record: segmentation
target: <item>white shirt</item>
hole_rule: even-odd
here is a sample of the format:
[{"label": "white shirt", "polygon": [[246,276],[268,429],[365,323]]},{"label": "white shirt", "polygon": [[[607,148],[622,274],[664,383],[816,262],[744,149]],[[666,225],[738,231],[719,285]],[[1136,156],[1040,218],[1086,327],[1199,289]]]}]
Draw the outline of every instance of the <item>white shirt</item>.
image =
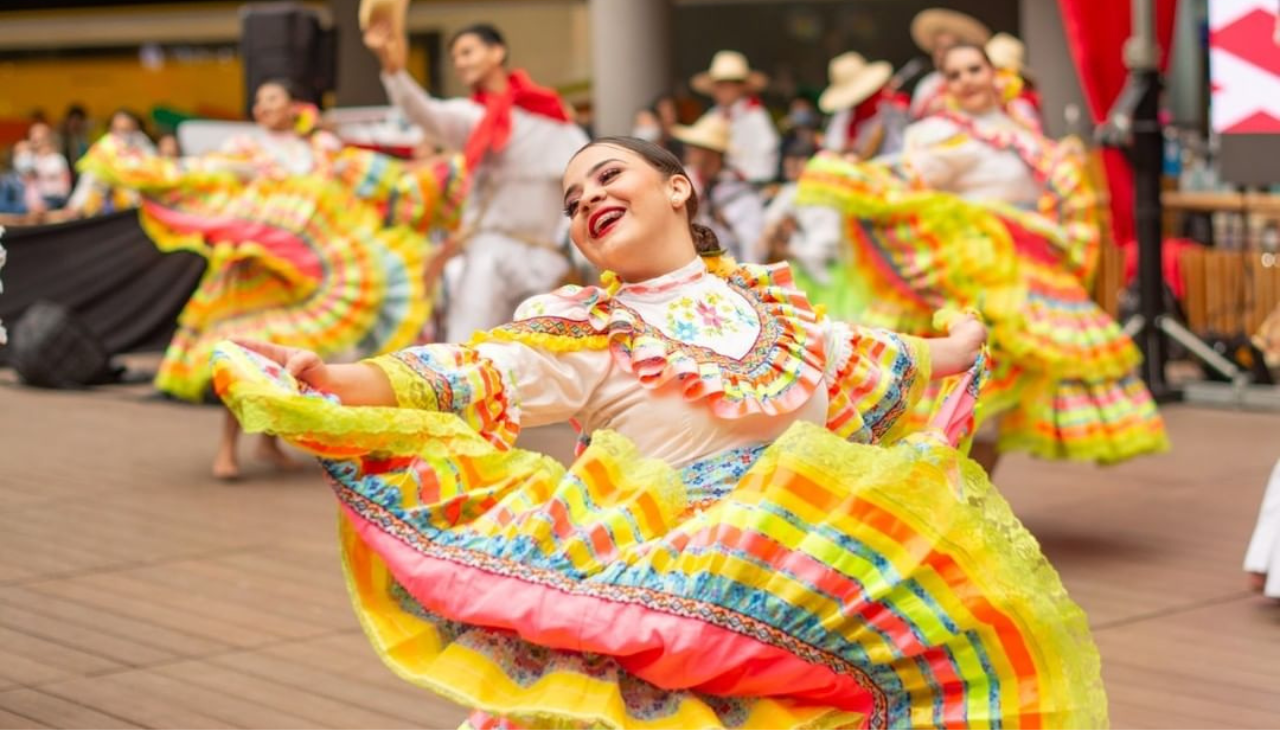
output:
[{"label": "white shirt", "polygon": [[941,72],[935,70],[923,77],[917,84],[913,91],[910,108],[911,115],[918,119],[924,116],[928,106],[941,92],[945,84],[945,78]]},{"label": "white shirt", "polygon": [[[908,127],[903,155],[907,163],[928,187],[958,195],[966,199],[978,201],[997,201],[1018,206],[1035,205],[1043,191],[1030,168],[1014,150],[1000,150],[971,137],[959,142],[947,142],[966,131],[946,117],[930,117]],[[1028,132],[1001,111],[995,110],[975,119],[974,123],[980,130],[1007,130],[1017,134],[1024,144],[1039,145],[1039,138]]]},{"label": "white shirt", "polygon": [[696,174],[692,174],[700,203],[696,222],[711,228],[715,233],[722,247],[737,259],[745,263],[763,263],[766,252],[759,250],[758,243],[764,231],[764,206],[757,189],[732,170],[723,170],[711,190],[710,197],[705,193],[706,186]]},{"label": "white shirt", "polygon": [[824,133],[823,148],[833,152],[860,151],[868,147],[870,135],[881,129],[884,135],[877,149],[870,151],[872,155],[894,154],[902,150],[904,130],[908,122],[903,112],[886,103],[882,103],[873,116],[860,124],[855,139],[849,139],[850,120],[854,112],[852,108],[838,111],[829,121]]},{"label": "white shirt", "polygon": [[727,164],[742,174],[745,179],[751,182],[767,182],[776,178],[780,157],[780,138],[766,108],[745,98],[736,102],[727,109],[717,106],[709,112],[726,115],[730,124],[730,145],[726,155]]},{"label": "white shirt", "polygon": [[33,184],[40,197],[65,198],[71,193],[71,171],[66,159],[60,152],[39,153],[29,152],[16,155],[12,165],[20,174],[32,176]]},{"label": "white shirt", "polygon": [[810,205],[799,206],[794,203],[799,186],[795,183],[787,183],[777,193],[765,211],[765,226],[769,227],[779,224],[786,216],[795,219],[796,229],[787,242],[790,259],[815,281],[824,285],[830,282],[829,265],[842,260],[849,249],[844,242],[842,213],[836,208]]},{"label": "white shirt", "polygon": [[[558,239],[564,223],[561,180],[569,160],[589,139],[576,124],[560,122],[515,108],[510,139],[504,151],[487,153],[474,172],[474,190],[464,216],[464,224],[478,231],[504,232],[523,238],[552,243]],[[464,149],[471,132],[484,116],[484,106],[465,98],[441,99],[428,95],[407,72],[402,71],[393,75],[383,74],[382,80],[390,100],[430,137],[446,148],[457,151]]]}]

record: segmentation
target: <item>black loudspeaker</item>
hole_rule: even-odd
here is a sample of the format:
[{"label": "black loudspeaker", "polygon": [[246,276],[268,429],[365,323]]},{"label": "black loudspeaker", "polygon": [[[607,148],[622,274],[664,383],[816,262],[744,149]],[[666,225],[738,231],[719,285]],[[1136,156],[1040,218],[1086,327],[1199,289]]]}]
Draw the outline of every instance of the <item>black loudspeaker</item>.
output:
[{"label": "black loudspeaker", "polygon": [[334,29],[323,27],[317,12],[296,2],[250,4],[241,8],[241,55],[245,74],[246,116],[251,116],[255,91],[262,82],[274,79],[288,79],[301,100],[319,105],[324,94],[336,87],[336,35]]},{"label": "black loudspeaker", "polygon": [[113,367],[106,350],[94,334],[61,305],[46,301],[39,301],[28,307],[10,332],[9,355],[10,363],[24,383],[37,387],[52,388],[79,388],[90,385],[102,384],[118,380],[121,370]]}]

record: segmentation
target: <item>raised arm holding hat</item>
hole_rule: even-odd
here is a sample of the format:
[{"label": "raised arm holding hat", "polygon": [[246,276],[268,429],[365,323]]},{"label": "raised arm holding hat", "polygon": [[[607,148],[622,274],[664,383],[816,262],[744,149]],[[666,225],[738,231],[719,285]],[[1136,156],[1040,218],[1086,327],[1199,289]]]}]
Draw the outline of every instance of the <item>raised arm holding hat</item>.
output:
[{"label": "raised arm holding hat", "polygon": [[405,70],[404,0],[365,0],[360,17],[369,17],[364,41],[383,64],[382,80],[390,100],[445,148],[464,152],[473,180],[460,237],[450,249],[461,252],[462,264],[454,280],[445,328],[445,339],[465,342],[472,333],[506,321],[523,298],[554,288],[569,270],[569,261],[556,243],[563,237],[559,177],[569,158],[589,140],[572,120],[564,103],[553,90],[535,84],[522,69],[507,69],[507,47],[499,31],[483,23],[462,29],[450,40],[449,51],[458,77],[474,91],[470,98],[439,99],[426,92]]},{"label": "raised arm holding hat", "polygon": [[756,95],[767,86],[768,76],[751,68],[745,56],[737,51],[720,51],[715,54],[708,70],[691,78],[691,87],[699,93],[712,97],[717,103],[710,112],[722,115],[730,124],[730,142],[727,157],[728,166],[740,172],[748,181],[755,183],[768,182],[775,177],[778,168],[780,138],[768,113]]}]

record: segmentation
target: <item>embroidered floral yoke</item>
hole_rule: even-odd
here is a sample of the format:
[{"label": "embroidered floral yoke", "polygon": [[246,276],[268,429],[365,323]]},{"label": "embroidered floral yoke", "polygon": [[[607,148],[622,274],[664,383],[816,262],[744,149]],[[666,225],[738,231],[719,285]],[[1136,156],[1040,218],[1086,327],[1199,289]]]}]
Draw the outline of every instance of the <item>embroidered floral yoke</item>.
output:
[{"label": "embroidered floral yoke", "polygon": [[[270,430],[319,455],[342,506],[341,537],[348,582],[358,615],[378,654],[406,679],[478,710],[472,724],[627,728],[690,727],[1062,727],[1106,724],[1098,661],[1083,614],[1067,597],[1055,573],[978,469],[932,433],[904,435],[899,425],[930,379],[928,349],[922,340],[834,323],[816,314],[793,285],[785,266],[736,268],[697,261],[670,275],[638,285],[567,289],[527,302],[513,324],[488,332],[470,346],[416,347],[369,361],[388,374],[399,408],[353,408],[298,384],[277,368],[228,343],[215,353],[215,385],[248,430]],[[522,426],[573,420],[584,434],[582,451],[570,467],[512,446]],[[972,421],[966,409],[942,427]]]}]

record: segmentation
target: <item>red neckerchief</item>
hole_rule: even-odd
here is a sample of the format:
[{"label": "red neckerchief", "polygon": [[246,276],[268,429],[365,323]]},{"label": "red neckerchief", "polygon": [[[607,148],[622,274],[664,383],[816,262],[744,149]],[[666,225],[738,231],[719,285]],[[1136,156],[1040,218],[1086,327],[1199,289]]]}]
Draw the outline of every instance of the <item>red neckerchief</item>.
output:
[{"label": "red neckerchief", "polygon": [[1037,112],[1042,112],[1042,99],[1040,93],[1024,82],[1024,85],[1019,97],[1028,101]]},{"label": "red neckerchief", "polygon": [[524,71],[519,69],[509,72],[507,91],[498,94],[477,90],[471,99],[485,108],[484,116],[471,133],[466,143],[464,153],[468,169],[475,169],[488,151],[501,152],[509,142],[512,131],[512,111],[514,107],[560,122],[567,123],[571,121],[566,111],[564,103],[554,90],[536,85]]},{"label": "red neckerchief", "polygon": [[759,97],[755,95],[750,95],[727,107],[720,107],[721,113],[723,117],[729,120],[733,120],[735,108],[742,104],[742,111],[745,112],[757,108],[761,108],[763,105]]},{"label": "red neckerchief", "polygon": [[854,107],[848,123],[846,139],[851,146],[858,137],[858,133],[861,126],[877,114],[882,103],[892,102],[892,94],[886,87],[874,93]]}]

